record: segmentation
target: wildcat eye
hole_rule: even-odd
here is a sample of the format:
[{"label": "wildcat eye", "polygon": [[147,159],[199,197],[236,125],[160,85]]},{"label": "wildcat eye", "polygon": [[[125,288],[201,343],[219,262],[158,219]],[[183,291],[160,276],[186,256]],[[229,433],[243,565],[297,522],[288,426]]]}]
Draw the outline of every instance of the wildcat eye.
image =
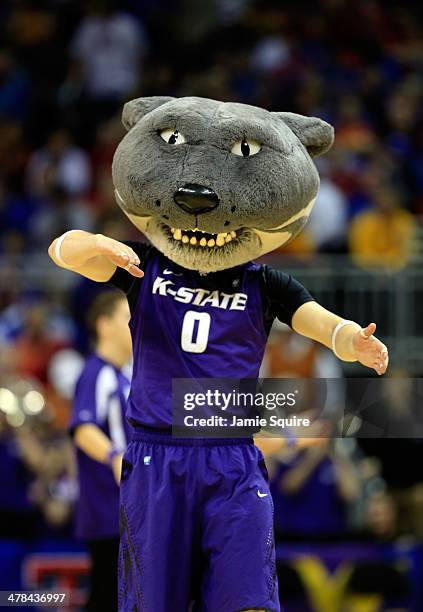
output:
[{"label": "wildcat eye", "polygon": [[160,135],[163,140],[169,144],[173,145],[177,145],[182,144],[186,142],[185,138],[182,133],[175,129],[167,128],[160,131]]},{"label": "wildcat eye", "polygon": [[244,138],[243,140],[237,141],[231,150],[232,153],[239,156],[248,157],[259,153],[261,149],[261,145],[257,142],[253,140],[248,140]]}]

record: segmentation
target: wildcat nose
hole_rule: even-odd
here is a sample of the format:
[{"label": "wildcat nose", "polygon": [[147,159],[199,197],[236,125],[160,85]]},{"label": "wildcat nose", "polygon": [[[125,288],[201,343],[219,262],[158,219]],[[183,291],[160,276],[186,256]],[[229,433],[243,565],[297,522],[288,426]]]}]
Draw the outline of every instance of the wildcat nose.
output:
[{"label": "wildcat nose", "polygon": [[216,193],[212,189],[196,184],[187,184],[182,187],[179,187],[174,194],[174,199],[178,206],[188,213],[195,215],[197,215],[208,212],[217,207],[219,203],[219,199]]}]

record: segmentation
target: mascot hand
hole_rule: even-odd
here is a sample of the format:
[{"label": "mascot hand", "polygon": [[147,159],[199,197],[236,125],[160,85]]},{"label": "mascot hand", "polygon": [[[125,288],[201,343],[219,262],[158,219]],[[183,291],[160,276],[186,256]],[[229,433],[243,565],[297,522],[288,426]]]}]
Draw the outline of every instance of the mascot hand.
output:
[{"label": "mascot hand", "polygon": [[100,234],[96,236],[98,254],[106,258],[116,266],[124,269],[134,276],[140,278],[144,275],[143,271],[138,267],[140,263],[139,258],[132,248],[120,242]]},{"label": "mascot hand", "polygon": [[359,362],[365,366],[372,368],[380,375],[385,373],[388,366],[389,359],[387,347],[378,339],[373,335],[376,329],[376,324],[371,322],[367,327],[362,329],[355,334],[352,341],[356,357]]}]

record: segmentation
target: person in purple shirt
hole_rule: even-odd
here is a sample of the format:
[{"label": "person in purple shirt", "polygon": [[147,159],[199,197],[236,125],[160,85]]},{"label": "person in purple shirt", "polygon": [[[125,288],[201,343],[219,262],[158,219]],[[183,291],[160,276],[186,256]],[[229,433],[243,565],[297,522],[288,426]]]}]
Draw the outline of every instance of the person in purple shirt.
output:
[{"label": "person in purple shirt", "polygon": [[130,306],[134,369],[127,414],[135,430],[125,455],[122,470],[120,526],[119,611],[186,612],[193,600],[196,611],[225,612],[260,610],[279,612],[273,533],[273,506],[263,457],[251,438],[175,438],[172,434],[172,379],[231,378],[242,379],[257,378],[269,331],[275,318],[290,325],[299,333],[333,348],[341,359],[360,362],[382,374],[388,365],[387,349],[374,335],[375,323],[363,329],[357,323],[344,321],[315,302],[305,288],[288,274],[250,262],[231,268],[205,274],[182,267],[169,259],[154,247],[139,243],[121,243],[107,237],[75,230],[55,240],[48,252],[57,264],[99,282],[108,282],[124,291]]},{"label": "person in purple shirt", "polygon": [[297,541],[311,537],[324,539],[345,534],[348,530],[347,511],[349,505],[357,502],[360,491],[360,483],[358,475],[348,454],[339,443],[335,444],[333,439],[320,439],[318,444],[304,448],[286,447],[277,455],[267,459],[270,478],[270,487],[274,503],[275,527],[277,534],[283,538]]},{"label": "person in purple shirt", "polygon": [[112,612],[117,610],[117,573],[119,538],[119,481],[122,462],[122,455],[126,448],[130,432],[125,416],[126,404],[130,386],[130,374],[127,370],[131,357],[131,340],[128,325],[130,315],[126,299],[118,291],[107,291],[101,293],[94,301],[89,311],[88,321],[95,340],[95,350],[87,359],[84,368],[76,386],[70,427],[77,450],[79,485],[79,496],[76,509],[76,535],[87,542],[92,562],[90,594],[86,609],[91,612]]}]

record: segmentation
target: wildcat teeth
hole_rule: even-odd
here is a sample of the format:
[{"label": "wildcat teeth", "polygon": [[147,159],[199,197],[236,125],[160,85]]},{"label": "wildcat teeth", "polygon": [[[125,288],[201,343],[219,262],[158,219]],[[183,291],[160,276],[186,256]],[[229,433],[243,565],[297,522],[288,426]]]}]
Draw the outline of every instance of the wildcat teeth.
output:
[{"label": "wildcat teeth", "polygon": [[230,242],[236,237],[236,231],[226,232],[222,232],[214,235],[214,237],[207,239],[205,236],[200,239],[195,236],[190,236],[184,231],[191,232],[196,232],[204,234],[209,233],[196,228],[189,230],[183,230],[171,227],[170,229],[173,239],[180,241],[184,244],[190,244],[191,246],[204,248],[206,246],[211,248],[216,246],[221,247]]}]

